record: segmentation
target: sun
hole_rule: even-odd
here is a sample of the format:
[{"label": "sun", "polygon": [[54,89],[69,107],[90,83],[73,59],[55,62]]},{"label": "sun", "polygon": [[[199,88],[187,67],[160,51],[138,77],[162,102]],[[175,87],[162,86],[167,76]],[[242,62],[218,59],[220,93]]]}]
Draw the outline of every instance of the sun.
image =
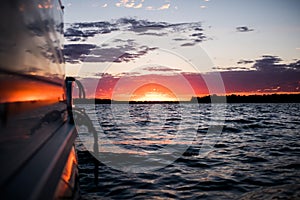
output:
[{"label": "sun", "polygon": [[134,91],[130,98],[130,101],[152,101],[150,102],[157,101],[178,101],[178,100],[175,94],[169,89],[159,84],[153,83],[148,83],[150,84],[146,84],[140,87]]}]

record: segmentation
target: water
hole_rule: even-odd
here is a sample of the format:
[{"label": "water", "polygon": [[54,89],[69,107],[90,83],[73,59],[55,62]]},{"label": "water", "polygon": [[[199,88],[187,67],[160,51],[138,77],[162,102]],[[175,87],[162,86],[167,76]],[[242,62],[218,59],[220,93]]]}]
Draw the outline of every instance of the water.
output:
[{"label": "water", "polygon": [[[77,123],[80,137],[76,144],[79,161],[80,185],[83,199],[241,199],[300,199],[300,108],[300,104],[239,104],[217,105],[213,107],[208,104],[171,104],[153,105],[141,104],[139,105],[81,105],[92,120],[93,125],[97,131],[99,158],[101,162],[97,163],[89,153],[94,151],[94,140],[93,136],[77,117]],[[98,180],[94,178],[98,175]]]}]

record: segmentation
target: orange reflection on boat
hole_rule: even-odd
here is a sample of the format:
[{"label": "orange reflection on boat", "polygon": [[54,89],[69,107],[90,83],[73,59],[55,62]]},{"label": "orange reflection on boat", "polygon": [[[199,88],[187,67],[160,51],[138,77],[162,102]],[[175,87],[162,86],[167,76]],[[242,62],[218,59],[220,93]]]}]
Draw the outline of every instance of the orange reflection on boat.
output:
[{"label": "orange reflection on boat", "polygon": [[64,96],[64,91],[62,87],[57,85],[41,82],[31,81],[19,79],[16,80],[10,79],[12,81],[3,80],[2,82],[0,78],[0,90],[1,92],[0,103],[11,102],[37,101],[42,100],[54,100],[59,101],[63,100]]},{"label": "orange reflection on boat", "polygon": [[76,190],[78,190],[77,186],[76,177],[77,173],[78,175],[77,164],[78,166],[77,159],[74,147],[72,147],[72,149],[70,153],[64,169],[63,173],[56,189],[55,196],[54,200],[55,199],[76,199],[74,196],[75,189]]},{"label": "orange reflection on boat", "polygon": [[74,166],[77,166],[77,160],[74,148],[73,148],[70,154],[69,155],[68,160],[65,167],[64,172],[62,176],[62,178],[65,182],[69,182],[70,181],[72,176],[72,172],[74,171]]}]

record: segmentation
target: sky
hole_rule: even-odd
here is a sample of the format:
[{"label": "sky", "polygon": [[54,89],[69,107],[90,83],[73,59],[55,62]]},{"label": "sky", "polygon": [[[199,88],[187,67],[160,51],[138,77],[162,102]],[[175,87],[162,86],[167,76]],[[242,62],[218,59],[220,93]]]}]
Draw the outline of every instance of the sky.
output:
[{"label": "sky", "polygon": [[[164,88],[171,90],[168,95],[161,93],[161,98],[174,97],[185,100],[191,97],[214,93],[220,94],[269,93],[294,93],[300,92],[300,61],[300,1],[294,0],[170,0],[63,0],[65,24],[65,52],[67,64],[67,74],[80,78],[86,86],[89,95],[101,98],[112,98],[118,100],[126,100],[136,96],[142,99],[159,96],[159,93],[155,94],[154,90],[167,92]],[[148,92],[140,88],[149,83],[154,84]],[[135,94],[136,90],[145,94]]]}]

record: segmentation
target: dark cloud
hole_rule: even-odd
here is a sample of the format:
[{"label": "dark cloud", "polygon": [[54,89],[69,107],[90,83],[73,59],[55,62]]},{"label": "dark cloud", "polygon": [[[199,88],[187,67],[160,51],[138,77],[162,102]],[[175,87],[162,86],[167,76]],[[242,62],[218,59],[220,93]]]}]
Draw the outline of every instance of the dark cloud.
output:
[{"label": "dark cloud", "polygon": [[81,39],[83,38],[77,37],[69,37],[68,40],[69,41],[73,42],[82,41],[80,40],[85,41],[83,40]]},{"label": "dark cloud", "polygon": [[[73,42],[83,41],[98,34],[104,34],[119,30],[122,31],[130,31],[134,32],[138,35],[147,35],[157,37],[162,37],[166,36],[170,33],[182,33],[189,37],[185,39],[175,38],[174,41],[183,41],[183,44],[178,43],[183,47],[193,46],[198,43],[203,42],[206,38],[200,23],[180,23],[174,24],[163,22],[155,22],[144,20],[140,20],[132,18],[122,18],[112,22],[95,22],[77,23],[69,24],[64,34],[67,40]],[[101,45],[101,48],[95,49],[97,45],[87,44],[71,44],[65,45],[65,53],[66,61],[70,63],[77,63],[82,61],[89,62],[128,62],[145,54],[149,51],[157,49],[157,47],[138,46],[134,39],[127,39],[118,38],[109,43]]]},{"label": "dark cloud", "polygon": [[115,24],[113,23],[108,22],[104,21],[100,21],[102,22],[86,22],[78,23],[74,23],[71,25],[75,28],[100,28],[111,29],[112,27],[115,28]]},{"label": "dark cloud", "polygon": [[117,19],[117,24],[128,26],[128,29],[135,32],[141,32],[152,31],[150,30],[157,31],[166,28],[170,27],[170,24],[165,22],[153,22],[145,20],[139,20],[132,18],[122,18],[118,20]]},{"label": "dark cloud", "polygon": [[179,69],[174,69],[161,66],[155,66],[151,67],[146,67],[142,69],[147,71],[154,72],[152,71],[160,72],[174,72],[183,71]]},{"label": "dark cloud", "polygon": [[237,70],[235,71],[240,70],[246,71],[244,70],[249,70],[249,68],[245,67],[225,67],[227,68],[223,67],[214,67],[211,69],[218,70],[228,71]]},{"label": "dark cloud", "polygon": [[143,35],[156,36],[164,36],[169,34],[165,32],[159,33],[151,32],[147,32],[145,33],[140,33],[137,35]]},{"label": "dark cloud", "polygon": [[81,40],[84,41],[89,37],[93,37],[98,34],[105,34],[113,32],[111,31],[115,31],[119,30],[119,29],[116,24],[108,22],[88,22],[84,23],[75,23],[71,24],[69,28],[67,28],[64,34],[65,38],[69,41],[77,41]]},{"label": "dark cloud", "polygon": [[80,30],[76,28],[69,28],[65,31],[64,35],[66,39],[70,41],[74,41],[74,39],[78,41],[79,40],[85,41],[88,37],[93,37],[97,34],[106,34],[111,32],[112,31],[108,29],[90,30]]},{"label": "dark cloud", "polygon": [[180,38],[175,38],[172,40],[177,41],[186,41],[188,39]]},{"label": "dark cloud", "polygon": [[243,59],[237,62],[238,65],[249,64],[254,64],[250,67],[252,68],[240,66],[224,67],[215,67],[212,69],[221,70],[228,70],[226,71],[235,70],[246,70],[250,71],[254,69],[254,70],[262,72],[275,72],[273,71],[279,72],[289,70],[300,70],[300,60],[296,60],[295,62],[285,64],[281,63],[282,59],[277,56],[268,55],[264,55],[260,58],[255,60],[243,60]]},{"label": "dark cloud", "polygon": [[183,24],[173,25],[177,27],[176,28],[175,30],[180,31],[183,33],[188,32],[192,32],[189,36],[188,38],[175,38],[172,40],[177,41],[184,41],[186,42],[180,45],[183,47],[193,46],[196,45],[198,43],[200,43],[208,39],[208,37],[204,34],[203,29],[202,27],[201,29],[201,23],[185,23]]},{"label": "dark cloud", "polygon": [[114,39],[113,42],[117,43],[119,42],[128,43],[132,43],[136,41],[133,39],[129,39],[125,40],[117,38],[118,39]]},{"label": "dark cloud", "polygon": [[198,37],[203,38],[204,36],[204,34],[202,33],[195,33],[190,36],[194,37]]},{"label": "dark cloud", "polygon": [[197,37],[197,39],[199,39],[203,40],[205,37],[203,33],[203,29],[201,27],[201,23],[197,22],[198,23],[175,23],[173,24],[165,22],[156,22],[145,20],[140,20],[132,18],[122,18],[118,20],[117,20],[116,24],[127,27],[127,31],[128,30],[139,33],[142,35],[146,35],[161,36],[167,35],[170,32],[183,33],[187,31],[191,31],[192,32],[197,31],[193,37]]},{"label": "dark cloud", "polygon": [[114,77],[109,73],[95,73],[94,75],[96,76],[103,77]]},{"label": "dark cloud", "polygon": [[116,74],[116,77],[122,77],[126,76],[129,77],[134,76],[138,76],[142,74],[138,72],[124,72],[122,73]]},{"label": "dark cloud", "polygon": [[81,31],[77,29],[71,28],[69,28],[65,31],[64,36],[67,37],[80,37],[84,35],[85,34]]},{"label": "dark cloud", "polygon": [[69,45],[64,45],[64,49],[65,61],[71,63],[78,63],[85,57],[83,56],[89,55],[92,49],[96,48],[96,45],[92,44],[67,44]]},{"label": "dark cloud", "polygon": [[69,25],[65,32],[65,38],[69,41],[80,41],[78,40],[85,41],[88,37],[93,37],[98,34],[104,34],[119,30],[136,32],[140,35],[161,36],[165,36],[172,32],[177,33],[194,32],[191,36],[190,40],[197,43],[204,41],[206,37],[203,32],[201,25],[202,24],[198,22],[192,23],[175,23],[173,24],[165,22],[156,22],[145,20],[140,20],[133,18],[122,18],[112,22],[94,22],[78,23],[74,23]]},{"label": "dark cloud", "polygon": [[231,93],[242,92],[292,92],[299,91],[300,85],[300,60],[286,64],[282,64],[282,59],[277,56],[267,55],[263,55],[261,58],[254,61],[250,60],[242,60],[237,63],[240,64],[246,64],[253,63],[252,69],[247,68],[243,67],[230,67],[226,68],[216,67],[213,69],[220,70],[224,70],[220,72],[227,92]]},{"label": "dark cloud", "polygon": [[206,39],[208,38],[201,32],[199,33],[200,32],[196,33],[195,33],[190,36],[194,39],[194,43],[198,43],[202,42]]},{"label": "dark cloud", "polygon": [[97,34],[104,34],[119,30],[118,25],[114,23],[103,21],[105,22],[101,21],[103,22],[88,22],[78,23],[74,23],[70,26],[74,29],[80,29],[85,30],[84,32],[86,33],[91,32]]},{"label": "dark cloud", "polygon": [[198,27],[193,30],[197,31],[203,31],[203,29]]},{"label": "dark cloud", "polygon": [[185,43],[180,46],[184,47],[193,46],[197,44],[195,42],[193,43]]},{"label": "dark cloud", "polygon": [[227,92],[231,93],[238,92],[295,92],[300,85],[300,70],[268,71],[263,71],[251,70],[249,71],[230,71],[220,72]]},{"label": "dark cloud", "polygon": [[96,48],[96,45],[86,44],[71,44],[69,45],[65,45],[65,53],[66,61],[70,63],[87,62],[128,62],[141,56],[146,54],[149,51],[155,50],[157,48],[151,48],[144,46],[137,47],[128,45],[119,46],[106,48]]},{"label": "dark cloud", "polygon": [[239,32],[250,32],[255,30],[253,29],[251,29],[246,26],[239,26],[241,27],[236,27],[236,31]]},{"label": "dark cloud", "polygon": [[[246,92],[255,93],[260,93],[289,92],[300,92],[300,70],[271,71],[270,72],[253,70],[239,70],[235,71],[223,71],[219,72],[222,78],[226,92],[229,93],[248,93]],[[192,86],[196,86],[195,91],[203,92],[209,92],[200,90],[206,87],[206,83],[200,79],[204,77],[204,80],[208,80],[214,76],[210,73],[202,74],[190,74],[184,73],[185,78],[190,82]]]},{"label": "dark cloud", "polygon": [[298,70],[299,72],[300,68],[300,60],[299,60],[295,62],[290,64],[291,65],[286,66],[287,69]]},{"label": "dark cloud", "polygon": [[288,67],[288,66],[284,64],[280,64],[281,61],[283,60],[279,58],[280,57],[269,55],[263,55],[261,59],[256,60],[253,66],[253,67],[259,71],[272,71],[277,70],[275,71],[282,70],[283,70]]},{"label": "dark cloud", "polygon": [[250,64],[255,62],[252,60],[243,60],[243,59],[239,61],[238,60],[237,64]]}]

